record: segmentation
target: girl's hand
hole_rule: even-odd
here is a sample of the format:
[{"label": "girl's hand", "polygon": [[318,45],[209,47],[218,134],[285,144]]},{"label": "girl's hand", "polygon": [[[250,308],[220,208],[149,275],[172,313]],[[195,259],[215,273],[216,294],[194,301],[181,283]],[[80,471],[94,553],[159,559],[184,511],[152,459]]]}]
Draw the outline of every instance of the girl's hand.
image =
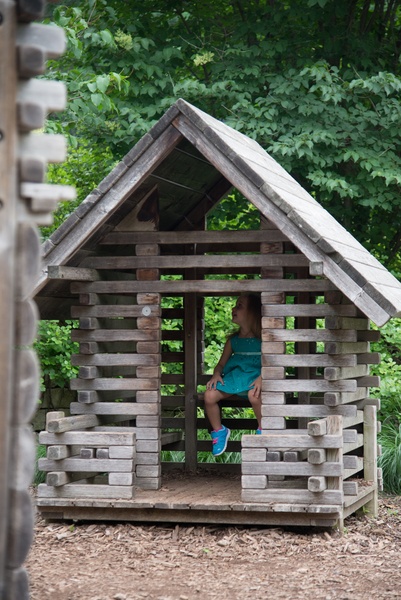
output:
[{"label": "girl's hand", "polygon": [[251,389],[251,394],[257,398],[259,398],[261,397],[262,385],[262,379],[260,375],[252,384],[253,387]]},{"label": "girl's hand", "polygon": [[216,389],[216,386],[218,382],[224,385],[224,382],[222,378],[221,374],[217,373],[219,374],[213,374],[212,378],[207,382],[206,387],[207,390],[212,389]]}]

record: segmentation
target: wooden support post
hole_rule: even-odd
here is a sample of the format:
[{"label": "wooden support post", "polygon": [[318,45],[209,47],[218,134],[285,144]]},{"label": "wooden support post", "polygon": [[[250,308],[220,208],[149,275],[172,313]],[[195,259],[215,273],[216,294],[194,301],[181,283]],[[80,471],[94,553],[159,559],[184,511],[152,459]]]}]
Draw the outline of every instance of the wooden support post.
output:
[{"label": "wooden support post", "polygon": [[[184,297],[184,355],[185,417],[185,467],[187,471],[196,471],[197,465],[197,408],[195,396],[197,389],[197,294],[186,294]],[[187,276],[195,278],[192,273]]]},{"label": "wooden support post", "polygon": [[[152,417],[138,416],[136,420],[137,451],[136,482],[137,486],[143,489],[159,489],[161,485],[161,399],[160,342],[137,342],[137,354],[159,354],[157,377],[152,378],[156,383],[156,391],[157,405],[153,401],[154,391],[149,397],[150,404],[157,407],[156,413],[152,411]],[[124,221],[119,227],[128,229],[132,231],[157,231],[159,226],[158,190],[156,186]],[[139,332],[157,325],[159,336],[154,339],[160,340],[161,319],[157,317],[150,317],[150,306],[156,306],[160,314],[161,297],[158,293],[139,294],[137,296],[137,304],[142,307],[142,317],[138,318],[137,325]],[[136,269],[136,280],[156,283],[159,278],[159,269]],[[135,248],[136,256],[158,256],[160,252],[158,244],[137,244]],[[146,402],[146,392],[137,392],[137,401]],[[145,379],[148,373],[137,369],[137,377]],[[154,460],[148,462],[142,455],[151,453],[154,455]]]},{"label": "wooden support post", "polygon": [[44,139],[48,148],[52,149],[52,142],[46,135],[32,135],[28,133],[45,119],[48,109],[59,110],[64,107],[65,89],[62,84],[43,80],[29,80],[30,76],[35,73],[34,62],[42,74],[48,48],[55,58],[64,50],[64,32],[56,27],[41,26],[41,35],[35,44],[35,57],[33,61],[32,45],[26,35],[29,26],[24,24],[42,16],[45,0],[0,0],[0,54],[1,58],[0,81],[0,247],[0,377],[2,384],[0,409],[0,600],[27,600],[29,596],[27,573],[22,566],[30,547],[33,531],[33,511],[28,490],[34,467],[34,439],[30,425],[38,398],[39,369],[33,350],[25,347],[33,344],[36,328],[37,311],[32,299],[33,288],[40,272],[40,244],[36,225],[43,222],[51,223],[51,215],[43,196],[55,207],[57,200],[75,196],[71,188],[55,188],[43,183],[46,162],[55,161],[52,151],[46,161],[43,155]]},{"label": "wooden support post", "polygon": [[[263,431],[278,429],[285,429],[285,421],[283,417],[273,417],[269,416],[269,404],[285,404],[285,393],[281,392],[268,392],[263,389],[264,380],[262,383],[262,421],[261,426]],[[261,297],[262,305],[262,340],[263,338],[263,332],[272,328],[276,329],[280,328],[285,329],[285,317],[281,317],[276,316],[271,312],[269,317],[264,316],[264,305],[280,305],[285,303],[285,292],[264,292]],[[285,343],[281,341],[277,342],[262,342],[262,366],[264,365],[263,356],[266,354],[285,354]],[[279,254],[283,253],[283,242],[275,242],[269,243],[265,242],[260,245],[260,251],[262,255]],[[261,279],[272,279],[279,280],[283,278],[283,267],[261,267]],[[264,367],[262,370],[262,376],[263,380],[280,379],[285,379],[285,373],[284,368]],[[261,229],[275,231],[276,227],[265,218],[261,216]]]},{"label": "wooden support post", "polygon": [[[343,421],[341,416],[338,415],[327,416],[327,435],[337,435],[342,434]],[[326,458],[327,462],[336,462],[342,464],[343,460],[343,448],[342,446],[338,448],[331,448],[326,450]],[[343,492],[343,479],[340,475],[339,477],[329,477],[327,480],[327,488],[330,490],[338,490]],[[341,532],[344,525],[343,518],[341,515],[338,520],[338,526]]]},{"label": "wooden support post", "polygon": [[377,469],[377,416],[376,407],[371,405],[364,406],[364,427],[363,431],[364,435],[364,455],[363,459],[364,471],[364,479],[375,484],[374,494],[371,500],[365,505],[365,509],[374,517],[377,517],[378,513],[378,495],[377,484],[378,480]]},{"label": "wooden support post", "polygon": [[5,598],[5,574],[7,555],[7,529],[9,521],[9,509],[10,439],[12,419],[11,415],[13,384],[13,358],[14,332],[16,259],[15,254],[17,207],[17,166],[14,160],[17,143],[17,132],[15,128],[16,115],[15,111],[17,75],[15,49],[15,5],[9,2],[0,1],[1,22],[0,31],[0,52],[2,64],[0,71],[0,234],[2,242],[0,253],[0,270],[1,274],[0,287],[0,376],[2,383],[0,410],[0,598]]}]

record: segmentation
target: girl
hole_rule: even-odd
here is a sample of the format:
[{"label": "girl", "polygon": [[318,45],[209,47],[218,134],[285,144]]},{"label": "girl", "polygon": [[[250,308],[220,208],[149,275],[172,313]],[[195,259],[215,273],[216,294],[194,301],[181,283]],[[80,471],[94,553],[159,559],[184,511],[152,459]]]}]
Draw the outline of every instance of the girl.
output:
[{"label": "girl", "polygon": [[247,396],[251,404],[258,422],[257,433],[261,433],[260,426],[261,418],[261,301],[257,294],[240,295],[232,311],[232,321],[239,326],[239,330],[227,340],[221,357],[214,370],[213,375],[207,384],[204,396],[205,411],[213,429],[211,433],[212,441],[212,454],[217,457],[225,451],[230,434],[230,430],[221,424],[221,417],[218,402],[232,395]]}]

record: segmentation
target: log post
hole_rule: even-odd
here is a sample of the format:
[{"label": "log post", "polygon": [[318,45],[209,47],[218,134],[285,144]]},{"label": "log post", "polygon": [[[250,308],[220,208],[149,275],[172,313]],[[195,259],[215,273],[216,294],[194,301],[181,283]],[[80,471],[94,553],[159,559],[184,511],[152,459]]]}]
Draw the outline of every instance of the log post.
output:
[{"label": "log post", "polygon": [[61,110],[64,106],[65,90],[61,83],[28,79],[44,71],[46,59],[50,56],[56,57],[64,51],[65,40],[63,31],[56,27],[40,26],[40,37],[35,34],[35,26],[25,24],[43,16],[45,0],[0,0],[0,237],[2,242],[0,252],[0,374],[2,385],[2,395],[0,403],[0,600],[29,600],[28,575],[22,566],[29,550],[33,533],[33,511],[28,490],[33,475],[35,458],[34,439],[30,424],[38,398],[39,369],[35,353],[30,349],[36,333],[37,310],[32,300],[32,292],[40,271],[40,244],[36,225],[51,223],[50,205],[54,207],[58,200],[71,199],[74,195],[71,188],[60,189],[43,183],[46,161],[43,155],[44,149],[51,155],[54,140],[60,136],[33,135],[29,132],[43,122],[49,110]]}]

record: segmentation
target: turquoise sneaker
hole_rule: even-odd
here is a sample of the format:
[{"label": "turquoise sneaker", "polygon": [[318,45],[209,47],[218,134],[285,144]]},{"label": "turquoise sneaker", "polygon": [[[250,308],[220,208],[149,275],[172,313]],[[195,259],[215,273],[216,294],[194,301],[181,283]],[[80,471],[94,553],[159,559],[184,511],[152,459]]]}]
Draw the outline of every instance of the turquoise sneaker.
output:
[{"label": "turquoise sneaker", "polygon": [[257,428],[256,433],[256,435],[260,435],[262,434],[262,430],[259,428]]},{"label": "turquoise sneaker", "polygon": [[211,433],[212,441],[212,452],[213,456],[218,456],[222,454],[226,449],[228,440],[230,436],[230,430],[223,425],[221,429],[217,431],[213,430]]}]

